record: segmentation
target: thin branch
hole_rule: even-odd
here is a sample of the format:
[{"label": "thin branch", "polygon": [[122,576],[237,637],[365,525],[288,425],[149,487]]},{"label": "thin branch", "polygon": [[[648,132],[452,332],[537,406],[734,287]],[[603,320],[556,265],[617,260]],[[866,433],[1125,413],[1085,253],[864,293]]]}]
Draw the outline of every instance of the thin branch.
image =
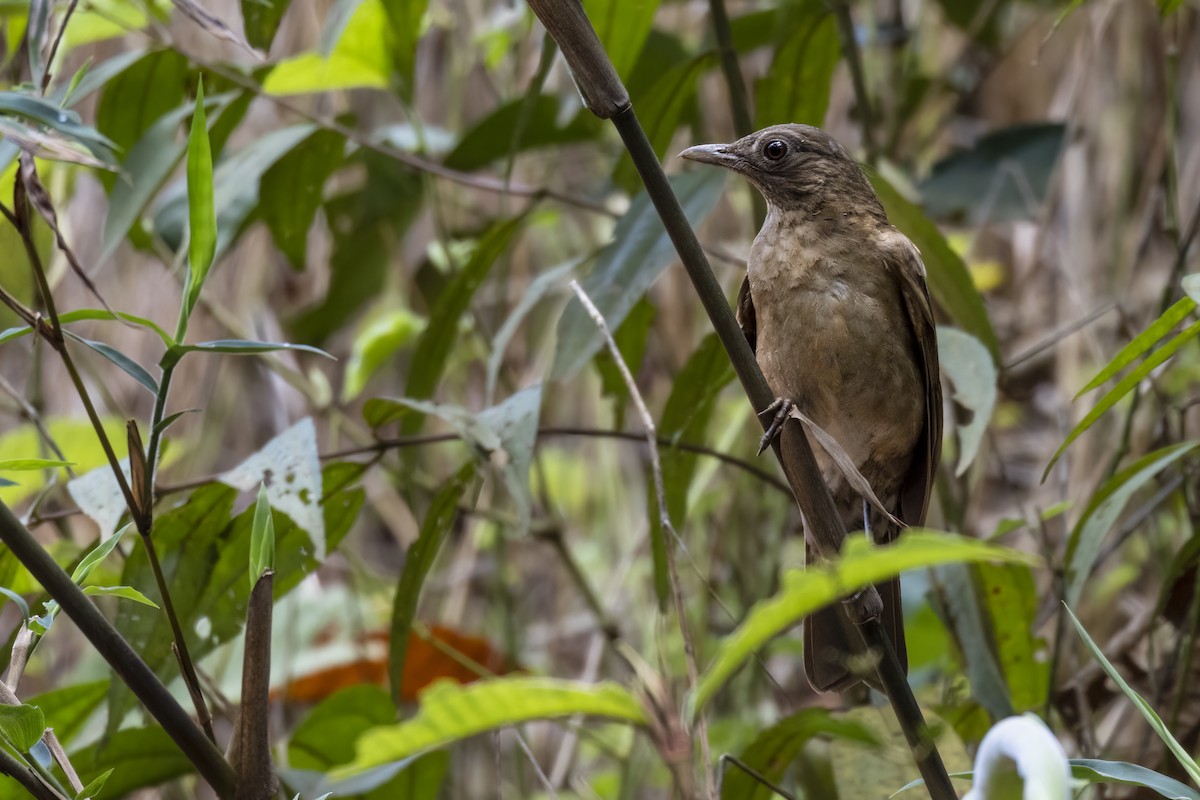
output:
[{"label": "thin branch", "polygon": [[875,143],[874,128],[874,118],[853,20],[850,9],[850,0],[836,0],[834,11],[841,40],[844,57],[848,65],[854,87],[858,117],[867,163],[873,167],[877,165],[879,154]]},{"label": "thin branch", "polygon": [[[673,601],[683,642],[689,692],[696,684],[698,679],[694,644],[687,621],[686,610],[675,557],[675,546],[682,542],[674,528],[669,515],[657,443],[656,426],[633,377],[615,341],[603,316],[577,281],[572,280],[569,285],[603,336],[610,353],[624,381],[643,424],[650,457],[650,464],[655,490],[661,529],[669,535],[665,550]],[[700,742],[705,782],[705,797],[715,798],[715,780],[713,772],[705,716],[701,713],[696,720],[696,734]]]},{"label": "thin branch", "polygon": [[38,774],[30,767],[20,762],[5,749],[0,748],[0,773],[8,775],[29,792],[31,797],[41,800],[69,800],[65,796],[46,784]]},{"label": "thin branch", "polygon": [[54,41],[45,61],[45,69],[42,77],[40,90],[42,95],[46,94],[52,75],[53,63],[70,19],[76,8],[79,0],[70,0],[61,22]]}]

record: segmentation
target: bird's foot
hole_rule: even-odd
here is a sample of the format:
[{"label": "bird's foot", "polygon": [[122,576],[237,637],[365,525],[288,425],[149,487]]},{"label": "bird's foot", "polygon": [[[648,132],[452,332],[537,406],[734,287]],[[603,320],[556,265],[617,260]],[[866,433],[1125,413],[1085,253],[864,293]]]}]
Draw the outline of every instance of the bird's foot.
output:
[{"label": "bird's foot", "polygon": [[774,439],[778,437],[794,406],[794,402],[788,398],[778,397],[769,406],[759,413],[760,417],[773,413],[774,415],[771,423],[761,438],[758,452],[759,456],[770,446]]}]

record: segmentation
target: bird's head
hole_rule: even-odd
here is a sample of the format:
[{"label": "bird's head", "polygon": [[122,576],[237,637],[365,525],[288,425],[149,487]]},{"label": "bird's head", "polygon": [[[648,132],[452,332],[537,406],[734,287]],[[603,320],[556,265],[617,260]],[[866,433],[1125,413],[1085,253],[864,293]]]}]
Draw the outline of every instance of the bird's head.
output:
[{"label": "bird's head", "polygon": [[678,154],[681,158],[725,167],[743,175],[758,189],[772,207],[782,210],[816,211],[845,206],[876,214],[883,213],[875,193],[856,162],[837,141],[820,129],[803,124],[781,124],[762,129],[729,144],[708,144],[691,147]]}]

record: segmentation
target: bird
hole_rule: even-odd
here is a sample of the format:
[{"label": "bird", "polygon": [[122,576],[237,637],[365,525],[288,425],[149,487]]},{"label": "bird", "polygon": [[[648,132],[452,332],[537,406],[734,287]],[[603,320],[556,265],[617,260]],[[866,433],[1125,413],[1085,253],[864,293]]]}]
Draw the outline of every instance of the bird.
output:
[{"label": "bird", "polygon": [[[756,131],[732,143],[696,145],[679,154],[683,159],[724,167],[746,178],[766,198],[767,215],[750,249],[746,272],[736,302],[737,318],[776,401],[762,412],[774,415],[760,446],[766,448],[795,408],[836,440],[891,515],[867,505],[829,454],[808,434],[820,471],[847,531],[866,530],[877,545],[895,541],[904,527],[923,524],[941,449],[943,411],[934,314],[925,279],[925,268],[917,247],[888,221],[887,214],[861,167],[833,137],[812,125],[778,124]],[[809,683],[819,692],[845,691],[861,681],[878,686],[859,658],[867,649],[838,602],[811,615],[805,622],[804,663]],[[877,585],[884,605],[881,622],[906,673],[907,662],[899,579]],[[809,538],[805,550],[813,564],[813,544]]]}]

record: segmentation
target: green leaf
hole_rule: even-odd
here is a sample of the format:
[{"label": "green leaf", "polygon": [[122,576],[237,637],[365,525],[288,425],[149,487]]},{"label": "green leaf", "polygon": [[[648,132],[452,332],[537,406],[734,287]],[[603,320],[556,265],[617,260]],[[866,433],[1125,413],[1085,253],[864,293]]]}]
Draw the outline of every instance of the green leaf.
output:
[{"label": "green leaf", "polygon": [[35,458],[27,458],[23,459],[14,459],[0,460],[0,471],[27,471],[40,470],[49,468],[73,466],[73,462],[62,461],[53,459]]},{"label": "green leaf", "polygon": [[[657,317],[658,311],[648,294],[644,294],[626,316],[623,322],[612,333],[619,353],[633,375],[637,375],[644,360],[650,332]],[[619,401],[616,405],[617,428],[623,428],[626,402],[629,398],[629,391],[619,368],[606,346],[597,353],[594,362],[601,379],[601,391],[603,395]]]},{"label": "green leaf", "polygon": [[891,222],[911,239],[919,250],[927,270],[927,282],[932,297],[960,328],[981,341],[991,354],[994,362],[999,360],[999,344],[981,297],[962,258],[953,251],[940,232],[919,208],[901,195],[883,178],[876,174],[869,174],[869,178],[883,205]]},{"label": "green leaf", "polygon": [[1171,331],[1197,307],[1197,301],[1189,296],[1181,299],[1173,305],[1117,353],[1114,358],[1075,395],[1076,399],[1100,386],[1141,356]]},{"label": "green leaf", "polygon": [[288,762],[292,768],[325,772],[336,766],[349,763],[353,760],[355,743],[361,734],[370,728],[393,723],[396,717],[395,707],[387,691],[376,685],[358,685],[339,690],[315,706],[293,730],[288,740]]},{"label": "green leaf", "polygon": [[[678,128],[680,119],[685,109],[695,99],[697,79],[718,61],[715,53],[707,52],[673,67],[662,74],[646,94],[645,98],[638,107],[643,110],[639,115],[644,129],[656,154],[661,159],[666,152]],[[614,183],[632,193],[641,187],[641,179],[627,151],[622,156],[613,175]]]},{"label": "green leaf", "polygon": [[789,571],[784,575],[784,588],[773,597],[756,604],[736,631],[722,641],[715,657],[704,672],[687,702],[687,718],[692,718],[747,659],[775,636],[795,626],[806,616],[848,594],[906,571],[941,564],[987,561],[1011,563],[1037,563],[1030,555],[969,538],[910,527],[896,543],[886,546],[871,546],[858,537],[849,538],[843,556],[835,562]]},{"label": "green leaf", "polygon": [[[145,54],[136,62],[123,70],[109,81],[100,97],[96,112],[97,127],[106,134],[122,152],[128,152],[148,131],[155,122],[184,103],[188,74],[188,64],[185,58],[173,50],[166,49]],[[114,173],[101,176],[102,182],[110,191],[119,178]]]},{"label": "green leaf", "polygon": [[[84,320],[114,320],[119,319],[152,330],[159,335],[165,345],[169,347],[174,343],[173,339],[161,328],[151,320],[120,312],[111,312],[99,309],[81,309],[59,314],[59,320],[62,325]],[[25,336],[33,331],[29,326],[21,326],[8,329],[0,332],[0,344]]]},{"label": "green leaf", "polygon": [[[448,283],[437,297],[430,314],[429,323],[417,341],[409,372],[406,394],[413,399],[424,399],[432,396],[439,382],[447,361],[456,343],[460,317],[465,313],[475,293],[486,277],[493,263],[506,251],[526,217],[522,215],[493,225],[480,239],[469,261]],[[422,418],[416,415],[407,420],[400,430],[405,434],[411,434],[420,429]]]},{"label": "green leaf", "polygon": [[0,586],[0,595],[2,595],[16,604],[21,612],[23,621],[30,619],[30,610],[27,603],[21,595],[5,587]]},{"label": "green leaf", "polygon": [[216,340],[187,345],[178,345],[171,349],[179,353],[192,352],[221,353],[239,355],[249,355],[288,350],[312,353],[331,359],[335,359],[332,355],[321,349],[307,345],[300,344],[264,342],[234,339]]},{"label": "green leaf", "polygon": [[81,584],[87,575],[113,551],[123,536],[133,527],[132,522],[123,527],[114,534],[98,544],[82,559],[72,572],[71,578],[74,583]]},{"label": "green leaf", "polygon": [[1013,713],[1021,713],[1043,707],[1049,687],[1049,664],[1039,656],[1045,645],[1035,636],[1038,595],[1031,570],[1026,565],[1014,564],[997,565],[976,563],[972,568],[988,618],[998,664],[1006,682]]},{"label": "green leaf", "polygon": [[100,774],[100,775],[93,780],[82,790],[76,796],[76,800],[90,800],[99,796],[109,778],[116,769],[112,768]]},{"label": "green leaf", "polygon": [[265,52],[269,50],[284,15],[292,0],[241,0],[241,8],[243,19],[243,29],[248,42],[252,46]]},{"label": "green leaf", "polygon": [[1145,787],[1170,800],[1200,800],[1200,794],[1179,781],[1144,767],[1126,762],[1091,759],[1069,759],[1073,779],[1090,783],[1109,783]]},{"label": "green leaf", "polygon": [[521,676],[486,679],[464,686],[440,681],[422,694],[419,713],[408,721],[367,731],[359,741],[355,761],[332,774],[335,779],[378,765],[391,762],[491,730],[537,719],[555,719],[579,715],[603,718],[639,725],[646,725],[646,717],[637,699],[620,685],[607,682],[595,684],[547,678]]},{"label": "green leaf", "polygon": [[204,108],[203,80],[198,86],[187,150],[187,174],[189,234],[188,270],[185,283],[180,332],[186,331],[186,320],[191,315],[213,261],[216,245],[217,227],[213,185],[213,167],[211,147]]},{"label": "green leaf", "polygon": [[1069,605],[1076,604],[1097,557],[1102,543],[1132,496],[1165,468],[1194,450],[1200,442],[1191,441],[1169,446],[1143,456],[1110,478],[1095,492],[1071,533],[1064,558],[1067,584],[1066,600]]},{"label": "green leaf", "polygon": [[758,127],[784,122],[804,123],[819,126],[823,125],[830,95],[833,73],[841,57],[841,49],[835,17],[822,3],[811,1],[789,5],[789,26],[793,26],[790,35],[777,47],[770,68],[755,86],[756,119]]},{"label": "green leaf", "polygon": [[613,66],[621,78],[626,78],[632,69],[652,27],[659,0],[584,0],[583,6]]},{"label": "green leaf", "polygon": [[536,439],[542,399],[542,385],[536,384],[514,394],[499,404],[483,411],[478,416],[479,422],[491,430],[499,441],[499,447],[489,453],[489,463],[497,466],[501,473],[505,487],[517,507],[517,529],[524,534],[528,528],[532,501],[529,486],[529,476]]},{"label": "green leaf", "polygon": [[395,308],[377,315],[357,332],[351,347],[351,355],[346,368],[342,393],[342,403],[349,403],[360,395],[370,379],[383,363],[392,357],[395,352],[406,345],[424,328],[426,320],[406,308]]},{"label": "green leaf", "polygon": [[17,750],[22,753],[26,753],[37,744],[46,728],[44,715],[41,709],[30,705],[14,705],[0,704],[0,735]]},{"label": "green leaf", "polygon": [[977,338],[956,329],[938,325],[937,332],[939,360],[946,375],[954,386],[954,402],[969,413],[967,421],[957,423],[959,457],[955,475],[961,477],[975,459],[984,434],[991,419],[997,396],[997,371],[988,351]]},{"label": "green leaf", "polygon": [[114,364],[144,387],[153,395],[157,396],[158,390],[158,384],[145,368],[115,348],[105,343],[84,338],[65,330],[66,336],[87,346]]},{"label": "green leaf", "polygon": [[41,708],[45,715],[46,726],[53,729],[61,743],[68,744],[85,726],[105,697],[110,681],[106,679],[74,684],[45,692],[27,699],[28,704]]},{"label": "green leaf", "polygon": [[358,3],[328,56],[311,52],[282,60],[268,73],[263,82],[263,91],[274,96],[360,88],[388,89],[393,57],[388,44],[390,28],[384,3],[379,0],[363,0]]},{"label": "green leaf", "polygon": [[[275,243],[288,259],[294,269],[301,270],[305,268],[308,234],[322,201],[325,182],[343,163],[346,146],[345,137],[334,131],[316,130],[301,143],[292,147],[262,174],[259,189],[258,213],[267,225]],[[243,0],[248,4],[255,0]]]},{"label": "green leaf", "polygon": [[1013,715],[1013,704],[994,643],[988,634],[990,621],[986,613],[985,599],[977,576],[967,565],[955,563],[936,567],[932,572],[931,584],[936,590],[935,609],[944,620],[947,630],[952,633],[963,661],[971,693],[992,719],[1000,719]]},{"label": "green leaf", "polygon": [[71,107],[104,88],[107,84],[145,56],[147,51],[141,48],[132,47],[91,66],[70,92],[63,93],[62,102],[64,106]]},{"label": "green leaf", "polygon": [[0,91],[0,115],[15,116],[44,126],[81,145],[101,161],[116,164],[114,152],[115,145],[110,139],[91,127],[83,124],[79,115],[73,111],[62,108],[44,99],[19,92]]},{"label": "green leaf", "polygon": [[1138,367],[1131,371],[1106,393],[1075,427],[1060,446],[1045,468],[1042,477],[1043,482],[1067,447],[1086,431],[1101,417],[1154,370],[1173,356],[1185,344],[1200,334],[1200,322],[1196,322],[1147,357]]},{"label": "green leaf", "polygon": [[275,535],[272,511],[268,499],[265,485],[260,485],[252,521],[249,566],[249,581],[251,589],[263,575],[274,570],[275,560]]},{"label": "green leaf", "polygon": [[416,613],[420,591],[438,553],[458,514],[457,506],[474,477],[475,470],[473,462],[467,462],[449,482],[445,484],[434,498],[427,513],[418,538],[408,550],[394,597],[389,652],[389,675],[393,704],[398,707],[401,702],[401,683],[410,630]]},{"label": "green leaf", "polygon": [[130,600],[157,609],[159,606],[148,598],[138,590],[128,586],[88,586],[82,591],[87,596],[111,596]]},{"label": "green leaf", "polygon": [[[843,738],[869,745],[877,743],[877,737],[866,727],[857,721],[834,718],[827,709],[810,708],[794,713],[762,731],[740,755],[741,761],[774,783],[780,782],[788,768],[811,739],[818,737]],[[772,800],[775,796],[773,792],[737,766],[730,765],[721,786],[721,800]]]},{"label": "green leaf", "polygon": [[1172,735],[1163,721],[1149,704],[1134,690],[1130,687],[1092,639],[1069,606],[1064,604],[1074,626],[1095,659],[1109,677],[1120,689],[1163,741],[1195,784],[1200,784],[1200,767],[1191,756]]},{"label": "green leaf", "polygon": [[970,149],[954,153],[935,164],[929,176],[918,187],[926,211],[937,218],[968,217],[974,221],[1000,222],[1030,218],[1037,215],[1063,146],[1065,127],[1062,123],[1026,123],[999,129],[986,134]]},{"label": "green leaf", "polygon": [[[557,98],[550,95],[539,95],[528,101],[532,104],[526,109],[524,97],[501,105],[477,121],[462,136],[454,148],[444,159],[445,166],[462,171],[473,171],[513,154],[550,146],[559,146],[595,138],[599,129],[596,118],[587,111],[578,112],[565,126],[558,125],[559,105]],[[514,141],[513,132],[524,113],[525,130],[519,141]]]},{"label": "green leaf", "polygon": [[71,762],[82,779],[89,785],[104,774],[109,774],[104,793],[105,797],[122,797],[138,789],[160,785],[178,777],[194,773],[195,768],[160,726],[126,728],[116,732],[96,743],[71,753]]},{"label": "green leaf", "polygon": [[[619,328],[626,316],[662,271],[676,256],[675,250],[647,194],[642,191],[633,201],[613,232],[613,241],[601,252],[593,271],[580,283],[613,331]],[[574,297],[568,304],[558,325],[558,343],[551,378],[561,380],[572,377],[601,349],[603,339],[594,322]],[[671,177],[671,185],[691,226],[696,227],[713,208],[724,184],[725,176],[721,170],[700,170]]]},{"label": "green leaf", "polygon": [[393,63],[401,80],[402,95],[407,99],[412,99],[414,84],[413,77],[417,45],[422,29],[422,21],[428,5],[428,0],[383,0],[383,7],[390,25],[389,30],[391,37]]}]

